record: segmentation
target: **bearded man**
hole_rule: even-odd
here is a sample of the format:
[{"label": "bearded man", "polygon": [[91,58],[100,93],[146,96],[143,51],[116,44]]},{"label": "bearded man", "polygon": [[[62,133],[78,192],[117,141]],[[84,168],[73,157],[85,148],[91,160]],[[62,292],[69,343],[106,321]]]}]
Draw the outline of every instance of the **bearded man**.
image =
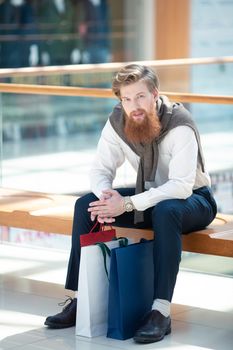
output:
[{"label": "bearded man", "polygon": [[[121,69],[116,75],[113,81],[112,88],[120,102],[115,107],[104,127],[98,145],[97,154],[90,174],[92,193],[86,195],[77,200],[75,207],[72,238],[72,245],[65,288],[76,292],[75,296],[62,312],[54,316],[49,316],[44,324],[52,328],[61,328],[74,326],[76,318],[77,293],[80,252],[79,235],[89,232],[95,219],[102,223],[113,223],[117,226],[141,228],[152,228],[155,234],[154,241],[154,300],[150,311],[142,321],[140,328],[135,333],[134,340],[139,343],[150,343],[158,341],[171,332],[171,325],[170,308],[182,251],[182,235],[205,228],[214,219],[217,209],[210,187],[210,178],[205,168],[199,133],[189,113],[182,104],[171,103],[166,96],[160,96],[158,90],[159,84],[157,75],[149,67],[132,64]],[[122,165],[126,158],[137,173],[137,180],[134,188],[127,188],[115,190],[112,187],[117,168]]]}]

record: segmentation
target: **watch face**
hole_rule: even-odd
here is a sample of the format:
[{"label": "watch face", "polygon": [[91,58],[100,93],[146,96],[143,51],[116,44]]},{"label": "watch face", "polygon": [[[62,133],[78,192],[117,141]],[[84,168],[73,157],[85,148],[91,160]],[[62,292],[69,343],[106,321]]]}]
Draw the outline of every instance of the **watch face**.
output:
[{"label": "watch face", "polygon": [[133,206],[132,203],[128,202],[130,203],[126,203],[125,207],[126,209],[126,211],[132,211],[133,210]]},{"label": "watch face", "polygon": [[126,212],[129,212],[134,210],[134,207],[132,202],[130,198],[131,197],[125,197],[124,200],[124,207]]}]

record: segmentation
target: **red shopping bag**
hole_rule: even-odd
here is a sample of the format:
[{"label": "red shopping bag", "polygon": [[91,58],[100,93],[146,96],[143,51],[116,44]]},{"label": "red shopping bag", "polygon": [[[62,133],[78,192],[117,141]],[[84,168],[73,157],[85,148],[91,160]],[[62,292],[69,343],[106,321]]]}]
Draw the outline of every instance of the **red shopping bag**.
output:
[{"label": "red shopping bag", "polygon": [[116,230],[111,226],[110,225],[110,229],[106,229],[105,225],[104,224],[100,224],[100,228],[99,231],[95,232],[93,232],[93,231],[99,223],[98,220],[92,228],[90,232],[86,234],[80,235],[80,243],[81,247],[92,245],[93,245],[100,242],[108,242],[112,240],[116,239]]}]

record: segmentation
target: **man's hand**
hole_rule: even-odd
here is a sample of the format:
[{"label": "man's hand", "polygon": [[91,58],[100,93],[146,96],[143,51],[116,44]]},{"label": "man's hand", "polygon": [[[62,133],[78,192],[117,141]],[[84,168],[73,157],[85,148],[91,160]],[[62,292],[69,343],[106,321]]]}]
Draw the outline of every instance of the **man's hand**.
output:
[{"label": "man's hand", "polygon": [[92,202],[91,202],[87,211],[91,213],[91,217],[92,221],[94,221],[96,217],[100,223],[111,223],[115,221],[114,217],[118,216],[124,213],[125,209],[124,208],[124,200],[122,196],[115,190],[110,189],[108,190],[103,191],[102,195],[98,201]]}]

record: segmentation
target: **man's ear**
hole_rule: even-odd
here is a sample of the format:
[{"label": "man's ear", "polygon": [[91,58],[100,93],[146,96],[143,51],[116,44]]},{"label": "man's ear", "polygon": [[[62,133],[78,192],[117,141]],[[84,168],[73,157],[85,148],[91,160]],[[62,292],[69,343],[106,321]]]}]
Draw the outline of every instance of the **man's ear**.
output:
[{"label": "man's ear", "polygon": [[155,101],[157,101],[159,96],[159,93],[157,89],[155,88],[152,93],[153,93],[153,94]]}]

